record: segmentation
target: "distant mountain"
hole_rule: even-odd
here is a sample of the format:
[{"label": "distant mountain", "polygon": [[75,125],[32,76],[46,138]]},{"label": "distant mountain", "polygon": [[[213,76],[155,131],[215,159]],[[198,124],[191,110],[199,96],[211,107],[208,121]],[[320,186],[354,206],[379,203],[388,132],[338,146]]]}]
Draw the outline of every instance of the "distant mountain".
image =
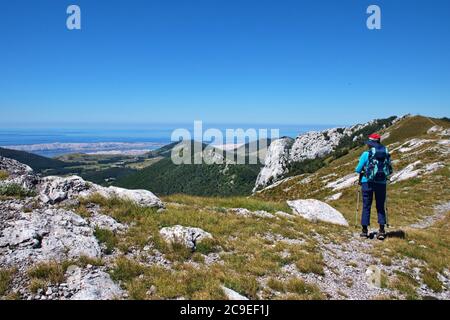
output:
[{"label": "distant mountain", "polygon": [[[256,178],[261,168],[261,164],[241,164],[243,165],[232,164],[233,160],[227,160],[228,162],[223,164],[184,164],[178,165],[173,163],[170,157],[173,149],[179,143],[174,143],[163,148],[153,151],[151,155],[158,156],[165,156],[165,158],[150,166],[122,178],[118,179],[115,185],[132,189],[144,189],[151,190],[159,195],[168,195],[178,193],[183,193],[192,195],[211,196],[219,196],[250,195]],[[225,152],[220,149],[216,149],[206,156],[212,158],[221,159],[225,156]],[[250,145],[240,146],[240,150],[243,148],[248,160]],[[200,148],[204,150],[207,145],[203,144]],[[194,145],[191,141],[191,148],[194,149]],[[193,163],[194,154],[191,159]]]}]

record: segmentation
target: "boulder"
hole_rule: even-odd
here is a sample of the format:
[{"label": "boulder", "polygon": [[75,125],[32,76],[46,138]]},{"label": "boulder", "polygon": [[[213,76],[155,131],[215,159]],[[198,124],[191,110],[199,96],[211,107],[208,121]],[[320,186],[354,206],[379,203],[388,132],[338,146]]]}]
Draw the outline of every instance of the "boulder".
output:
[{"label": "boulder", "polygon": [[132,190],[116,187],[103,187],[93,183],[87,182],[80,177],[76,176],[63,177],[51,176],[43,179],[38,188],[40,200],[45,203],[53,204],[70,199],[75,199],[79,197],[87,197],[93,194],[97,193],[106,198],[117,198],[132,201],[141,206],[146,207],[152,207],[163,208],[164,206],[161,200],[148,190]]},{"label": "boulder", "polygon": [[95,189],[97,193],[108,198],[114,198],[114,197],[125,200],[129,200],[134,202],[139,205],[145,207],[149,207],[164,208],[163,202],[151,192],[147,190],[132,190],[116,187],[111,186],[107,188],[95,185]]},{"label": "boulder", "polygon": [[193,250],[197,249],[196,248],[196,244],[200,242],[205,239],[212,239],[212,235],[209,233],[199,228],[191,227],[187,227],[179,225],[174,225],[176,226],[162,228],[160,231],[160,234],[164,240],[171,243],[178,242]]},{"label": "boulder", "polygon": [[338,211],[329,205],[325,203],[315,199],[306,199],[304,200],[299,200],[287,201],[287,203],[292,209],[294,214],[298,214],[308,220],[313,221],[318,220],[335,224],[346,226],[348,226],[348,223],[342,214]]},{"label": "boulder", "polygon": [[89,225],[94,228],[98,227],[98,228],[110,230],[110,231],[115,232],[125,231],[127,228],[127,226],[123,224],[116,221],[116,220],[109,216],[95,212],[93,212],[91,216],[89,218]]},{"label": "boulder", "polygon": [[90,269],[84,270],[78,267],[70,268],[70,266],[67,272],[67,281],[68,289],[77,292],[69,299],[74,300],[110,300],[122,298],[125,292],[116,284],[112,280],[108,274],[102,271]]}]

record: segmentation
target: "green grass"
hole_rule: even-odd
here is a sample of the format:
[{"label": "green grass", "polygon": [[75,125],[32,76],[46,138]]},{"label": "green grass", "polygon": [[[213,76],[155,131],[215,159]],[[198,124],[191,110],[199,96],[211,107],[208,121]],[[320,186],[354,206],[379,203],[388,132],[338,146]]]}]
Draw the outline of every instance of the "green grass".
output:
[{"label": "green grass", "polygon": [[161,199],[166,202],[174,202],[191,206],[221,208],[245,208],[252,211],[262,210],[274,213],[274,212],[279,211],[292,212],[285,202],[265,201],[259,199],[244,197],[205,197],[193,196],[182,194],[174,194],[176,195],[166,196]]},{"label": "green grass", "polygon": [[288,280],[282,281],[275,278],[270,278],[267,283],[270,289],[283,294],[281,298],[285,299],[306,300],[320,300],[325,299],[325,297],[318,287],[314,285],[308,284],[301,279],[297,278],[292,278]]},{"label": "green grass", "polygon": [[443,286],[442,282],[438,279],[437,274],[438,273],[428,270],[424,270],[422,276],[424,283],[431,289],[435,292],[439,292],[438,293],[443,291]]},{"label": "green grass", "polygon": [[28,275],[30,278],[29,290],[35,293],[40,289],[44,289],[51,284],[56,284],[61,283],[65,280],[64,274],[67,268],[70,264],[70,262],[59,262],[54,261],[50,262],[39,263],[28,270]]},{"label": "green grass", "polygon": [[98,227],[96,227],[94,231],[94,235],[101,244],[104,244],[106,248],[105,253],[107,254],[111,254],[114,250],[118,243],[118,240],[115,234],[111,231],[107,229],[103,229]]},{"label": "green grass", "polygon": [[387,285],[392,289],[394,289],[405,295],[406,299],[412,300],[417,299],[418,299],[418,295],[417,294],[416,289],[418,285],[417,281],[414,279],[408,274],[403,272],[397,271],[396,272],[396,277]]},{"label": "green grass", "polygon": [[35,192],[29,191],[25,189],[21,186],[17,184],[6,184],[8,185],[4,185],[0,186],[0,196],[7,197],[19,198],[23,198],[30,197],[35,195]]}]

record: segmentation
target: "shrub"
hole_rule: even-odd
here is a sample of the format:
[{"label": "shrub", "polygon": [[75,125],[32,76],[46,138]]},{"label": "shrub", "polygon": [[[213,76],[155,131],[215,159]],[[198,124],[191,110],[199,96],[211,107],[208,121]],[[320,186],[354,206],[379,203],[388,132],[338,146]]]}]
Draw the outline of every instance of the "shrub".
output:
[{"label": "shrub", "polygon": [[4,185],[0,186],[0,196],[13,197],[21,198],[30,197],[35,195],[35,193],[31,191],[25,189],[21,186],[17,184],[6,184],[8,185]]}]

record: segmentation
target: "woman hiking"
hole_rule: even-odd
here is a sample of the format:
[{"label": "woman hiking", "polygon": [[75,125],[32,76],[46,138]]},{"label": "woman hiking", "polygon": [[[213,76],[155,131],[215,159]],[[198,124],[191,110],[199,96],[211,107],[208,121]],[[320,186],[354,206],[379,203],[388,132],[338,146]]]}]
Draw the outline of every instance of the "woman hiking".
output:
[{"label": "woman hiking", "polygon": [[381,144],[381,135],[374,133],[369,136],[369,140],[365,142],[369,149],[362,153],[355,171],[360,174],[360,183],[362,191],[362,195],[363,203],[361,223],[362,227],[361,237],[368,237],[368,227],[370,224],[370,216],[373,197],[375,195],[378,218],[379,230],[376,237],[380,240],[384,240],[386,236],[385,230],[386,218],[385,206],[386,194],[386,186],[388,178],[392,173],[392,169],[389,152],[387,148]]}]

